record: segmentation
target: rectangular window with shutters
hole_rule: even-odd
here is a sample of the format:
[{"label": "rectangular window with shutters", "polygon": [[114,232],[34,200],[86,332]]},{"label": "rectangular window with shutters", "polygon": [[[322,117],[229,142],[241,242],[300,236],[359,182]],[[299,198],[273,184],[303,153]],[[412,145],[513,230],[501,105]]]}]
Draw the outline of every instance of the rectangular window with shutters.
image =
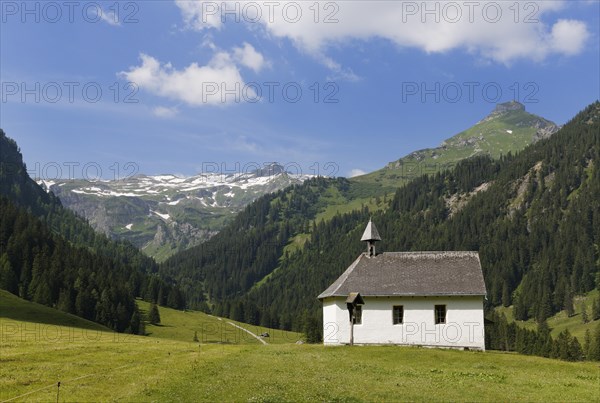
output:
[{"label": "rectangular window with shutters", "polygon": [[393,306],[393,324],[395,325],[404,323],[403,322],[404,313],[403,306]]}]

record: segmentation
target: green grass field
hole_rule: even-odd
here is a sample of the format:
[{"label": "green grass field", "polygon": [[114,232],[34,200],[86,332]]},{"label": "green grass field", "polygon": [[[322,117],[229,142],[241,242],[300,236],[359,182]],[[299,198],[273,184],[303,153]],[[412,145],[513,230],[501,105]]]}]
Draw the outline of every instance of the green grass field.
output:
[{"label": "green grass field", "polygon": [[[255,334],[259,335],[265,332],[269,333],[269,337],[262,339],[269,344],[278,344],[293,343],[304,338],[302,334],[257,326],[234,321],[226,318],[220,318],[197,311],[181,311],[163,307],[158,307],[161,318],[161,324],[156,326],[150,324],[146,324],[146,333],[151,337],[188,342],[192,342],[195,332],[200,343],[244,344],[258,345],[262,344],[256,338],[229,323],[233,323]],[[138,305],[143,314],[147,313],[150,304],[144,301],[138,300]]]},{"label": "green grass field", "polygon": [[571,363],[541,358],[492,352],[471,352],[403,347],[328,347],[287,343],[264,345],[250,341],[236,344],[192,342],[190,331],[203,323],[223,322],[216,318],[195,312],[181,312],[160,308],[163,327],[149,327],[150,336],[135,336],[116,334],[90,322],[22,300],[0,290],[0,401],[57,401],[57,382],[61,382],[59,401],[315,401],[495,401],[598,401],[600,394],[600,368],[598,363]]}]

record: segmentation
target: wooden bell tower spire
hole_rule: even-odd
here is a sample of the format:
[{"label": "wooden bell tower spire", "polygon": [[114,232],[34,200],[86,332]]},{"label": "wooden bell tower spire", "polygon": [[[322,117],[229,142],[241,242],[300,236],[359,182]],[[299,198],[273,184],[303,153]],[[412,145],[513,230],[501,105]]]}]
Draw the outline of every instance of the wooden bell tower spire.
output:
[{"label": "wooden bell tower spire", "polygon": [[367,242],[367,256],[372,257],[376,255],[375,242],[382,240],[375,225],[370,219],[362,236],[361,241]]}]

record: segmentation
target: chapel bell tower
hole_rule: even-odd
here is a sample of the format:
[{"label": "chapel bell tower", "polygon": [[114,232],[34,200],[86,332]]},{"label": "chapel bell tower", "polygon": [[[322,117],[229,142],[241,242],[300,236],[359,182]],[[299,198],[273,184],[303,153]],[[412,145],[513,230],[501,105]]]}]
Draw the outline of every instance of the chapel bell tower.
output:
[{"label": "chapel bell tower", "polygon": [[375,242],[382,240],[375,225],[370,219],[362,236],[361,241],[367,242],[367,256],[372,257],[376,255]]}]

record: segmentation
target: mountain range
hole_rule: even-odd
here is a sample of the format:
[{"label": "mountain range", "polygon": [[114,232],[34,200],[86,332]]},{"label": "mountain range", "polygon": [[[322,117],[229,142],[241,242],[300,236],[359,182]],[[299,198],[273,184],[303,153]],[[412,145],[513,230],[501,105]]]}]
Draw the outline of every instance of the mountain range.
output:
[{"label": "mountain range", "polygon": [[[125,179],[104,181],[64,180],[47,181],[40,177],[37,182],[56,195],[64,205],[86,218],[95,229],[117,239],[126,239],[160,262],[175,253],[207,241],[230,222],[233,216],[259,197],[305,181],[313,175],[296,175],[285,171],[281,165],[272,164],[249,172],[201,174],[189,177],[182,177],[169,174],[156,176],[139,175]],[[519,151],[528,145],[555,133],[559,128],[555,123],[527,112],[522,104],[513,101],[497,105],[493,111],[472,127],[449,138],[436,148],[415,151],[404,157],[388,164],[382,169],[350,180],[350,190],[343,195],[336,191],[322,195],[320,218],[327,219],[338,213],[349,212],[366,204],[372,211],[382,207],[373,198],[393,193],[397,187],[425,173],[435,173],[450,168],[463,159],[479,155],[488,155],[494,158]]]},{"label": "mountain range", "polygon": [[230,218],[251,202],[263,195],[302,182],[312,176],[289,173],[280,164],[269,164],[246,172],[208,173],[187,177],[172,175],[147,176],[141,175],[115,180],[98,180],[90,181],[83,179],[59,180],[50,181],[38,178],[38,183],[59,197],[63,204],[88,220],[95,229],[114,238],[127,240],[158,260],[207,240],[221,229]]}]

